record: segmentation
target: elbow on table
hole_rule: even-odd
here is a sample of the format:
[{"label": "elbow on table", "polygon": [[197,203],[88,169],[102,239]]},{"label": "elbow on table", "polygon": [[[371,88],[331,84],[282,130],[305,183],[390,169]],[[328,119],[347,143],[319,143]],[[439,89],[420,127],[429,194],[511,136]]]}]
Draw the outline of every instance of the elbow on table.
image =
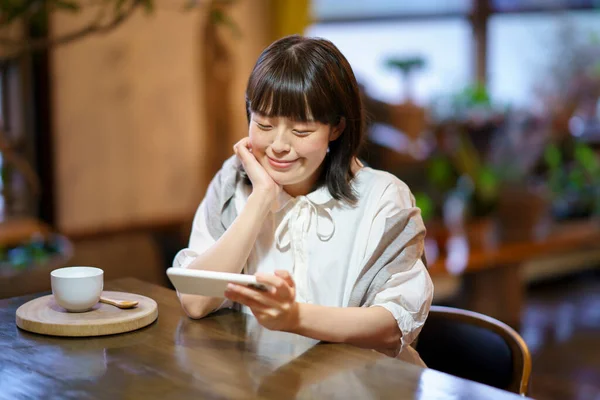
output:
[{"label": "elbow on table", "polygon": [[191,298],[185,295],[181,295],[181,305],[184,311],[189,318],[196,319],[200,319],[205,317],[214,312],[217,307],[214,300],[207,298],[203,299],[199,299],[195,296]]},{"label": "elbow on table", "polygon": [[402,345],[402,333],[399,328],[397,330],[388,332],[382,339],[373,349],[377,351],[390,357],[396,357],[401,349]]},{"label": "elbow on table", "polygon": [[381,330],[379,332],[379,341],[380,347],[388,350],[397,352],[401,348],[403,337],[403,333],[396,319],[390,310],[384,307],[373,307],[374,311],[381,313],[383,322],[385,315],[385,323],[381,326]]},{"label": "elbow on table", "polygon": [[403,333],[397,325],[389,331],[386,336],[385,347],[391,350],[396,351],[401,348]]}]

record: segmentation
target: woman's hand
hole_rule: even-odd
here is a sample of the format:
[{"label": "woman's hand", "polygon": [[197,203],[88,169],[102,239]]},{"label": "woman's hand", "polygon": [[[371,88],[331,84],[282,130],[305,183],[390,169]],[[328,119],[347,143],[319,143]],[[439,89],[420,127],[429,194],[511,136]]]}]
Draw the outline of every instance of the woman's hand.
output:
[{"label": "woman's hand", "polygon": [[274,275],[257,273],[256,276],[258,282],[269,286],[269,291],[263,291],[240,285],[233,284],[229,284],[225,294],[226,298],[249,307],[261,325],[270,330],[287,331],[293,330],[298,324],[298,304],[295,300],[295,285],[291,276],[287,271],[281,270],[277,270]]},{"label": "woman's hand", "polygon": [[253,186],[253,192],[265,197],[271,204],[275,203],[282,189],[280,185],[275,182],[252,153],[249,138],[247,137],[234,144],[234,151],[236,155],[241,162]]}]

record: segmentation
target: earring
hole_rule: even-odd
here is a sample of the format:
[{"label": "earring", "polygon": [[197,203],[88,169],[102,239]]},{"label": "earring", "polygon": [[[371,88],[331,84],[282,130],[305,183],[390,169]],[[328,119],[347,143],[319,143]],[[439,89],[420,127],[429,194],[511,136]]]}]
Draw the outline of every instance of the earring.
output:
[{"label": "earring", "polygon": [[327,154],[330,153],[330,149],[328,145],[326,152]]}]

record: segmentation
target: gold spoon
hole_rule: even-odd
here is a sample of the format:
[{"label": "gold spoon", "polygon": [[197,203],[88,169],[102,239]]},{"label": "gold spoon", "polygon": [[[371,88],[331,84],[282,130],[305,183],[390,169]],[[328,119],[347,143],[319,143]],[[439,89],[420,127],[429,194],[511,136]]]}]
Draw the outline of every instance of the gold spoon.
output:
[{"label": "gold spoon", "polygon": [[121,300],[117,300],[104,297],[100,297],[100,302],[112,305],[122,309],[127,309],[132,308],[137,306],[139,302],[137,301]]}]

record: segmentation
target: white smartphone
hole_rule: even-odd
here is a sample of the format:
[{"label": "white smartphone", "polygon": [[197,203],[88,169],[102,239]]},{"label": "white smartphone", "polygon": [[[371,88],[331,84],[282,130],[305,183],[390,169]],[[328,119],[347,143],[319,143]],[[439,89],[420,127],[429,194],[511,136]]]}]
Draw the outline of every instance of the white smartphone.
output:
[{"label": "white smartphone", "polygon": [[246,286],[265,291],[269,290],[269,286],[257,282],[256,277],[251,275],[201,270],[178,268],[171,267],[167,269],[167,274],[170,280],[179,293],[200,295],[212,297],[219,297],[223,298],[228,283],[233,283]]}]

